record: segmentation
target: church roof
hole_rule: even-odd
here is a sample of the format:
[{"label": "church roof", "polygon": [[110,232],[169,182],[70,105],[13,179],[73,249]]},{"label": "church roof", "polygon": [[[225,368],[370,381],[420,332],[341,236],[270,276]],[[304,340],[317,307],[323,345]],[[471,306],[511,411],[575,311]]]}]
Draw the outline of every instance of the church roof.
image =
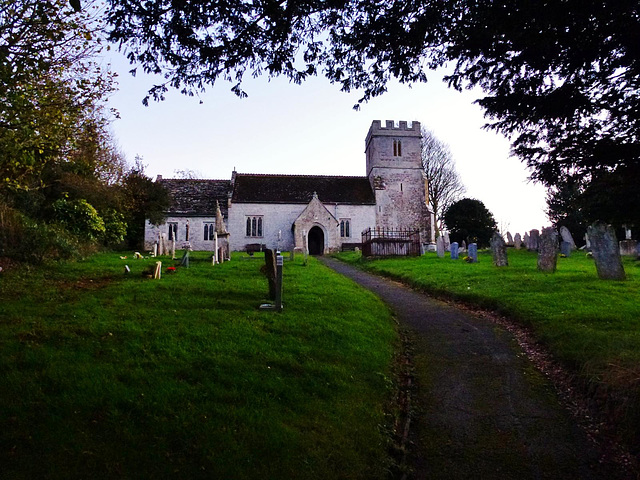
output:
[{"label": "church roof", "polygon": [[277,203],[306,204],[310,202],[315,192],[322,203],[360,204],[370,205],[375,204],[375,196],[367,177],[327,176],[279,175],[245,174],[236,174],[233,186],[232,202],[243,203]]},{"label": "church roof", "polygon": [[158,179],[158,182],[162,185],[169,191],[171,198],[171,202],[167,215],[192,216],[210,216],[214,217],[216,214],[216,201],[218,201],[224,218],[228,218],[228,195],[231,189],[231,182],[227,180],[178,179]]}]

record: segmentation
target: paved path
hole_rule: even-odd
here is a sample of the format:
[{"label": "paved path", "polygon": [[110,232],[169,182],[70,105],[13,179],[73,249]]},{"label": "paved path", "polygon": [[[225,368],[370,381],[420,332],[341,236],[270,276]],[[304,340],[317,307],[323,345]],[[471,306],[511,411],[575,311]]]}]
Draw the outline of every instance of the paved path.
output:
[{"label": "paved path", "polygon": [[362,271],[331,258],[321,257],[323,263],[376,293],[391,308],[411,339],[417,389],[414,399],[415,408],[410,439],[414,444],[409,460],[415,479],[612,479],[625,477],[598,462],[599,453],[560,405],[551,385],[527,360],[509,333],[491,323],[393,282]]}]

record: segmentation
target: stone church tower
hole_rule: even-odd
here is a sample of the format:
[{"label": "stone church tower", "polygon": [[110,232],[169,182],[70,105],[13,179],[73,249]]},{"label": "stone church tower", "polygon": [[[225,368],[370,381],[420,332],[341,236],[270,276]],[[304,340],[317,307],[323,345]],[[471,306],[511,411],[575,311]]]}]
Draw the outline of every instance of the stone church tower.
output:
[{"label": "stone church tower", "polygon": [[421,160],[421,134],[420,123],[415,120],[409,128],[406,121],[400,121],[396,128],[393,121],[387,121],[383,128],[380,121],[373,121],[366,138],[365,145],[367,175],[374,191],[376,202],[376,227],[384,228],[420,230],[423,240],[427,242],[430,235],[430,213],[426,203],[426,179]]}]

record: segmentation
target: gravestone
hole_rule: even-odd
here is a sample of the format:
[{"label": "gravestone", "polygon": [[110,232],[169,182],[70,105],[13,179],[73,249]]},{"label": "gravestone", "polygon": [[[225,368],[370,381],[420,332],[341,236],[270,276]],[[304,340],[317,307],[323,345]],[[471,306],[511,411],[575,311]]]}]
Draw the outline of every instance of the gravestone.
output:
[{"label": "gravestone", "polygon": [[626,276],[621,261],[618,244],[614,230],[611,226],[600,223],[596,223],[588,227],[587,231],[591,246],[592,253],[595,260],[596,268],[599,278],[609,280],[624,280]]},{"label": "gravestone", "polygon": [[443,258],[445,250],[444,245],[444,240],[442,236],[439,236],[436,241],[436,251],[437,255],[439,258]]},{"label": "gravestone", "polygon": [[509,232],[507,232],[507,246],[514,246],[514,240],[511,233]]},{"label": "gravestone", "polygon": [[466,252],[467,250],[467,245],[465,240],[463,240],[460,247],[460,251],[462,252]]},{"label": "gravestone", "polygon": [[568,228],[564,226],[560,226],[560,234],[563,242],[568,242],[571,250],[575,250],[576,249],[576,245],[574,240]]},{"label": "gravestone", "polygon": [[450,255],[452,260],[456,260],[459,259],[459,246],[458,242],[452,242],[450,246]]},{"label": "gravestone", "polygon": [[472,263],[477,263],[478,259],[477,254],[477,244],[475,243],[470,243],[468,247],[468,254],[469,262]]},{"label": "gravestone", "polygon": [[542,229],[542,234],[539,238],[538,247],[538,254],[537,265],[539,271],[553,273],[556,271],[557,264],[558,244],[558,233],[553,227],[548,227]]},{"label": "gravestone", "polygon": [[450,251],[450,246],[451,244],[450,237],[448,232],[445,232],[443,236],[444,246],[444,250],[446,251]]},{"label": "gravestone", "polygon": [[520,234],[518,233],[516,233],[514,239],[514,248],[518,250],[521,249],[522,245],[522,239]]},{"label": "gravestone", "polygon": [[629,239],[627,239],[619,242],[620,255],[627,256],[635,256],[637,251],[638,241]]},{"label": "gravestone", "polygon": [[276,278],[276,257],[272,249],[264,249],[265,260],[265,264],[261,269],[263,273],[266,277],[268,282],[269,299],[275,300],[276,296],[277,283]]},{"label": "gravestone", "polygon": [[585,233],[584,237],[585,243],[585,249],[588,251],[592,250],[591,249],[591,242],[588,233]]},{"label": "gravestone", "polygon": [[533,251],[537,251],[539,247],[539,238],[540,234],[539,230],[535,229],[532,229],[529,233],[529,237],[528,250]]},{"label": "gravestone", "polygon": [[562,241],[561,243],[560,250],[561,255],[565,257],[570,257],[572,249],[570,243],[566,241]]},{"label": "gravestone", "polygon": [[490,240],[490,244],[492,252],[493,260],[494,264],[498,267],[508,266],[507,251],[507,246],[502,236],[497,232],[495,232]]},{"label": "gravestone", "polygon": [[523,244],[525,248],[525,249],[529,249],[529,240],[530,242],[529,234],[526,232],[525,232],[523,240]]}]

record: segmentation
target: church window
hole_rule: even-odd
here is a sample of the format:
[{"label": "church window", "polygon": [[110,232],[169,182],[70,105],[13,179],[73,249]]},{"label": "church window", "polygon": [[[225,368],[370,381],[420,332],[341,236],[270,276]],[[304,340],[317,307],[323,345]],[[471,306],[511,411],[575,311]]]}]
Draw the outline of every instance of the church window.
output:
[{"label": "church window", "polygon": [[215,230],[214,223],[204,223],[204,240],[206,241],[210,240],[214,240],[214,234]]},{"label": "church window", "polygon": [[341,219],[340,222],[340,237],[343,238],[349,238],[351,237],[350,233],[350,219]]},{"label": "church window", "polygon": [[248,216],[246,220],[246,237],[263,237],[263,220],[262,216]]},{"label": "church window", "polygon": [[178,226],[177,222],[168,222],[168,239],[169,241],[174,240],[178,241],[177,236],[177,232]]},{"label": "church window", "polygon": [[393,156],[395,157],[402,156],[402,148],[401,141],[399,140],[393,140]]}]

